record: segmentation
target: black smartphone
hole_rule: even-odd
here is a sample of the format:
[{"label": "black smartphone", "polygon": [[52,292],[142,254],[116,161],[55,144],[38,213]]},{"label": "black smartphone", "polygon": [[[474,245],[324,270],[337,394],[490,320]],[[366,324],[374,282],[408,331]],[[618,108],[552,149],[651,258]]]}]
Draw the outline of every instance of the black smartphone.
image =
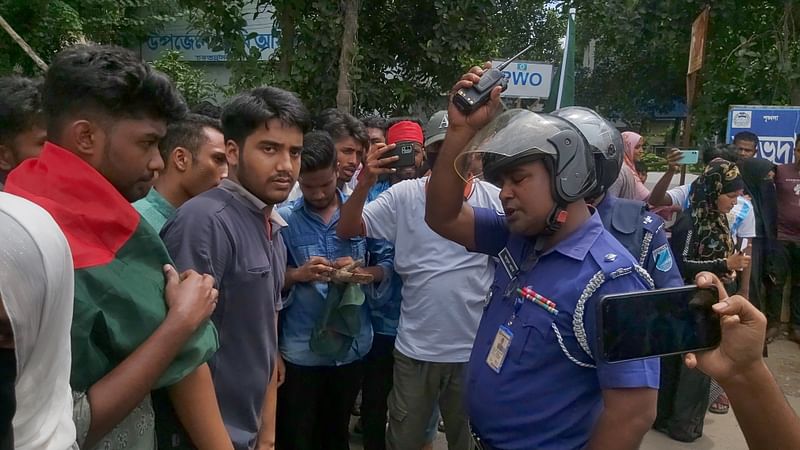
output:
[{"label": "black smartphone", "polygon": [[395,168],[410,167],[415,165],[415,143],[411,141],[400,141],[396,143],[396,148],[387,156],[397,156],[400,158],[389,166]]},{"label": "black smartphone", "polygon": [[720,318],[712,309],[712,305],[718,301],[716,289],[699,289],[695,286],[684,287],[604,296],[598,304],[597,325],[599,332],[601,358],[606,362],[613,363],[710,349],[718,346],[721,338]]}]

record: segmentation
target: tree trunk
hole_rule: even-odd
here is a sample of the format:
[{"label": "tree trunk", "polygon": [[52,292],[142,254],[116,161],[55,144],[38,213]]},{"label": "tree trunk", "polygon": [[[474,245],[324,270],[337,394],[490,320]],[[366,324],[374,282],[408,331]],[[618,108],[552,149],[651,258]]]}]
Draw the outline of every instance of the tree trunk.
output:
[{"label": "tree trunk", "polygon": [[797,23],[800,18],[800,10],[793,10],[793,0],[786,0],[784,4],[784,24],[782,36],[785,55],[785,64],[790,65],[787,76],[790,100],[790,104],[796,106],[800,106],[800,79],[791,77],[800,69],[800,63],[797,61],[799,56],[795,47],[800,40],[800,36],[797,31]]},{"label": "tree trunk", "polygon": [[360,0],[342,0],[344,21],[343,25],[342,42],[339,64],[339,72],[336,101],[338,110],[350,113],[353,108],[353,95],[350,84],[350,71],[353,64],[355,53],[357,40],[358,18],[358,13],[360,6]]},{"label": "tree trunk", "polygon": [[282,79],[287,80],[290,78],[294,52],[296,32],[296,10],[290,6],[284,5],[285,6],[276,12],[277,19],[281,29],[281,33],[279,45],[279,56],[278,73]]}]

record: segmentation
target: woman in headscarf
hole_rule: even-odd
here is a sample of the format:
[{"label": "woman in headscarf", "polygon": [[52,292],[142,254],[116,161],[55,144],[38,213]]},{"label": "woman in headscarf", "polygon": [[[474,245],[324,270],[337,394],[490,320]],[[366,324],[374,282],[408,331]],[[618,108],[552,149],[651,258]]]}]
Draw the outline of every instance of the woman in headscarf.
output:
[{"label": "woman in headscarf", "polygon": [[[760,158],[743,158],[737,163],[741,171],[747,194],[750,198],[754,208],[756,223],[756,237],[752,241],[751,255],[752,259],[749,295],[749,300],[763,311],[762,305],[765,300],[765,292],[762,288],[762,281],[770,284],[770,280],[765,280],[763,276],[767,253],[771,247],[771,243],[777,239],[777,194],[773,179],[775,174],[776,167],[771,161]],[[778,328],[770,327],[767,333],[767,343],[777,336]]]},{"label": "woman in headscarf", "polygon": [[[70,338],[74,288],[72,258],[65,237],[49,214],[36,205],[22,198],[0,192],[0,299],[0,329],[5,329],[0,345],[4,367],[1,382],[4,388],[13,383],[16,408],[13,418],[13,449],[54,450],[77,449],[75,427],[72,420],[72,398],[69,382],[71,365]],[[14,371],[6,370],[9,363],[15,365],[17,379],[13,380]]]},{"label": "woman in headscarf", "polygon": [[608,191],[617,197],[641,201],[647,201],[650,195],[650,192],[639,177],[636,168],[636,161],[640,160],[644,152],[644,138],[639,134],[632,132],[623,132],[622,134],[624,145],[624,162],[618,178]]},{"label": "woman in headscarf", "polygon": [[[714,273],[724,281],[729,292],[736,292],[736,273],[750,265],[750,257],[738,252],[731,237],[727,214],[736,205],[738,196],[743,193],[744,183],[738,169],[733,163],[720,159],[715,159],[709,163],[704,172],[692,185],[689,208],[681,213],[672,230],[671,246],[685,283],[692,284],[698,272],[707,271]],[[717,399],[718,393],[711,394],[711,379],[697,370],[690,370],[684,366],[682,356],[662,357],[661,372],[661,387],[659,391],[658,412],[654,428],[667,434],[674,439],[686,442],[694,441],[702,435],[705,413],[711,400]]]}]

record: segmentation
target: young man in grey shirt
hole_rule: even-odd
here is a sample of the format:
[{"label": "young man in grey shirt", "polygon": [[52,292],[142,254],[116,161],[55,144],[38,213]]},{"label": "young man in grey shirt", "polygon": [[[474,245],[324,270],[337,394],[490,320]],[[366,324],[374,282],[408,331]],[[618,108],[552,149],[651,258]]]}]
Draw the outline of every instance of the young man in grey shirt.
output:
[{"label": "young man in grey shirt", "polygon": [[251,90],[234,97],[223,109],[222,122],[230,175],[219,186],[185,203],[162,231],[162,237],[179,270],[194,268],[213,275],[220,291],[218,308],[211,318],[219,331],[220,349],[209,363],[223,419],[236,449],[243,450],[255,447],[270,448],[274,443],[277,384],[277,320],[286,267],[286,248],[279,232],[286,224],[272,207],[286,199],[299,174],[303,135],[310,125],[309,112],[293,94],[276,88],[264,87]]}]

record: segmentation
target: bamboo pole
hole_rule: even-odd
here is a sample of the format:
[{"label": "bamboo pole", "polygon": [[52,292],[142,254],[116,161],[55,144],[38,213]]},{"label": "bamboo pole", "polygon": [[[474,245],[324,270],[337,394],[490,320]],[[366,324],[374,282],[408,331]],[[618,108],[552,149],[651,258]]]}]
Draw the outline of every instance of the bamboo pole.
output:
[{"label": "bamboo pole", "polygon": [[36,65],[44,71],[46,71],[48,67],[45,63],[23,38],[17,34],[8,22],[0,14],[0,25],[9,35],[23,50],[34,62]]}]

